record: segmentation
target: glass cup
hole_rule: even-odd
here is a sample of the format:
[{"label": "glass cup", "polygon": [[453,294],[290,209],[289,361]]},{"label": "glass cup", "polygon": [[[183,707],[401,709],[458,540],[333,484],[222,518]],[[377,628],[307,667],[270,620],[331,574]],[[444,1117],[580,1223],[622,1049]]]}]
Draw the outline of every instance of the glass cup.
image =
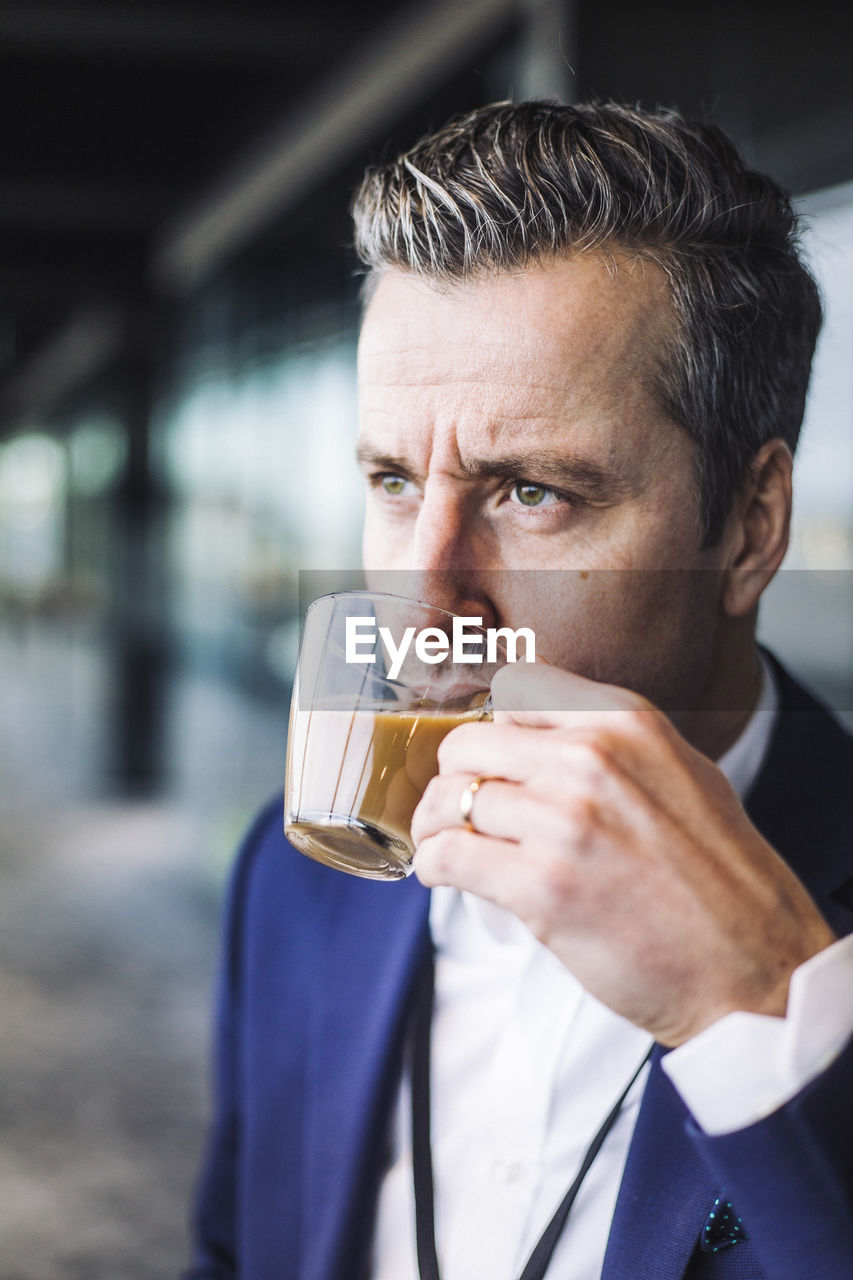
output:
[{"label": "glass cup", "polygon": [[430,605],[379,592],[358,591],[320,597],[307,610],[291,706],[285,785],[285,834],[296,849],[329,866],[367,878],[396,881],[410,874],[414,850],[411,834],[411,817],[430,779],[438,773],[437,750],[442,739],[459,724],[491,719],[490,682],[506,658],[496,637],[478,625],[482,619],[464,619]]}]

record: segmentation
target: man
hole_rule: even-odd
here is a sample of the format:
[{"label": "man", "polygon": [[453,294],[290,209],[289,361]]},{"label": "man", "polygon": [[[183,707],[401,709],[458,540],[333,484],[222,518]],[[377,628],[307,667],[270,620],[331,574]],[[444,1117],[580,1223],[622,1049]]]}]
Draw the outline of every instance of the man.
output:
[{"label": "man", "polygon": [[410,1280],[543,1276],[558,1280],[797,1280],[853,1276],[852,996],[853,897],[852,740],[753,643],[758,598],[785,555],[791,504],[791,466],[820,316],[815,286],[796,256],[793,212],[772,182],[748,171],[718,131],[629,108],[498,104],[453,124],[366,179],[355,208],[358,247],[370,271],[360,352],[361,458],[368,490],[364,553],[367,570],[399,570],[412,592],[489,625],[534,626],[543,663],[505,669],[493,685],[496,719],[451,733],[413,824],[417,877],[394,889],[338,875],[296,856],[283,841],[277,804],[256,821],[235,873],[219,1030],[218,1110],[198,1200],[195,1277]]}]

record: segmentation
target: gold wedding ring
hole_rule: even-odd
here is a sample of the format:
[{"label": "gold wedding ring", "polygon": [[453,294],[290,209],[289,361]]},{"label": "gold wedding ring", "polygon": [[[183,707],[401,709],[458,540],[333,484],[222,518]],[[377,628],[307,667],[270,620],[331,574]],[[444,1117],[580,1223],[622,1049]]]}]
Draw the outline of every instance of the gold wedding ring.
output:
[{"label": "gold wedding ring", "polygon": [[475,777],[465,788],[460,798],[459,807],[460,816],[462,823],[468,831],[475,832],[478,831],[472,820],[472,814],[475,795],[485,782],[492,779],[483,775]]}]

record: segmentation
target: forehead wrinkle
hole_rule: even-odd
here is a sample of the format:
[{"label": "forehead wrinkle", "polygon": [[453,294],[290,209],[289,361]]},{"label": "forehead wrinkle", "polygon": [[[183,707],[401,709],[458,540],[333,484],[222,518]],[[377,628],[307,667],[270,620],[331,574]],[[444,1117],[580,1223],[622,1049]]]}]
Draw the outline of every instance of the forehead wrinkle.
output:
[{"label": "forehead wrinkle", "polygon": [[361,379],[360,390],[362,397],[369,396],[371,391],[433,389],[439,393],[448,393],[457,388],[484,387],[497,390],[509,390],[516,395],[540,392],[564,395],[571,390],[572,384],[566,381],[564,377],[555,376],[552,380],[541,378],[532,379],[526,374],[522,380],[513,380],[511,368],[503,367],[498,375],[491,371],[484,371],[482,377],[470,373],[464,377],[456,373],[451,377],[446,376],[434,366],[424,369],[422,377],[408,379],[401,376],[397,364],[389,357],[388,362],[393,368],[390,376],[386,379],[365,376]]},{"label": "forehead wrinkle", "polygon": [[[456,350],[463,350],[468,366],[483,364],[486,378],[494,377],[494,365],[513,371],[525,342],[532,334],[542,358],[561,364],[568,341],[585,363],[606,352],[622,364],[625,372],[643,372],[658,365],[662,349],[677,324],[667,275],[655,264],[623,252],[603,256],[597,253],[533,265],[517,273],[502,272],[441,290],[402,271],[389,271],[385,286],[391,297],[399,296],[400,304],[389,332],[383,306],[369,308],[364,317],[360,343],[366,359],[415,360],[444,355],[445,321],[460,315],[466,320],[464,332],[457,332]],[[595,294],[580,305],[574,293],[565,293],[562,279],[568,267],[570,275],[595,279]],[[496,316],[495,300],[515,286],[514,313]],[[434,322],[426,338],[411,331],[435,311]],[[610,323],[618,312],[627,313],[633,321],[629,329]]]},{"label": "forehead wrinkle", "polygon": [[[389,455],[417,464],[416,471],[458,470],[462,458],[489,455],[560,452],[562,443],[634,483],[646,477],[666,453],[667,433],[657,433],[662,413],[650,377],[651,352],[672,316],[664,278],[631,280],[629,271],[601,276],[600,263],[561,264],[524,274],[517,282],[503,277],[436,298],[433,291],[403,275],[378,291],[364,320],[360,375],[364,435]],[[629,457],[624,441],[640,444]]]},{"label": "forehead wrinkle", "polygon": [[[581,426],[588,412],[588,402],[604,395],[609,414],[623,416],[627,403],[636,411],[652,400],[649,390],[647,362],[643,354],[634,347],[622,365],[623,375],[608,385],[593,361],[575,362],[569,373],[566,362],[543,350],[534,371],[527,364],[516,376],[510,363],[478,373],[466,362],[464,372],[460,371],[458,350],[451,359],[427,362],[412,369],[402,369],[390,353],[385,361],[387,368],[379,371],[362,367],[359,390],[361,408],[371,415],[427,412],[438,417],[448,414],[462,421],[479,414],[503,424],[537,419],[556,425],[559,421],[572,420]],[[593,410],[599,418],[605,404],[598,403]],[[394,402],[398,395],[404,399],[402,405]]]},{"label": "forehead wrinkle", "polygon": [[[448,457],[439,458],[435,471],[471,481],[516,481],[524,479],[579,491],[589,500],[620,500],[637,494],[643,487],[642,477],[632,472],[626,475],[622,469],[609,469],[571,450],[552,451],[533,448],[521,451],[480,456],[468,453],[464,455],[455,436],[445,441]],[[431,450],[424,467],[413,463],[404,447],[399,453],[386,452],[362,440],[356,451],[358,461],[363,466],[389,471],[399,470],[421,481],[431,472],[434,455]]]},{"label": "forehead wrinkle", "polygon": [[598,465],[589,459],[568,450],[552,452],[533,449],[489,458],[460,458],[460,467],[464,475],[473,479],[490,478],[510,479],[527,478],[569,487],[578,486],[590,496],[625,497],[638,491],[637,477],[632,479],[617,472]]},{"label": "forehead wrinkle", "polygon": [[[397,382],[392,386],[362,384],[360,396],[360,416],[363,427],[391,421],[422,427],[427,424],[466,436],[473,434],[496,444],[504,435],[538,431],[540,438],[568,426],[583,430],[591,418],[586,403],[588,397],[583,388],[539,382],[505,383],[486,378],[474,380],[457,379],[453,382],[414,385]],[[600,420],[601,407],[594,416]]]},{"label": "forehead wrinkle", "polygon": [[[382,385],[417,387],[428,386],[437,382],[465,385],[493,382],[504,371],[510,377],[519,371],[517,347],[511,343],[457,342],[451,352],[439,342],[425,342],[417,345],[400,343],[393,338],[391,343],[373,347],[363,342],[359,349],[359,368],[365,382]],[[464,352],[466,372],[464,378],[459,376],[458,358],[460,351]]]},{"label": "forehead wrinkle", "polygon": [[[362,432],[356,448],[356,458],[360,465],[387,470],[399,467],[414,478],[423,479],[433,470],[434,459],[438,458],[437,469],[464,475],[455,424],[449,423],[443,426],[437,423],[431,433],[407,432],[404,426],[389,435],[381,433],[379,439],[371,440]],[[400,418],[392,412],[391,417]]]}]

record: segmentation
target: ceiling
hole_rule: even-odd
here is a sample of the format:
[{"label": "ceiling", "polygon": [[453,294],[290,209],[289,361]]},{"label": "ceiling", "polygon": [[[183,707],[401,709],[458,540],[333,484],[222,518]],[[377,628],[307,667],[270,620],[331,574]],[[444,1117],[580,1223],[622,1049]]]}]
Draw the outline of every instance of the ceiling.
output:
[{"label": "ceiling", "polygon": [[[153,233],[219,165],[228,159],[272,111],[282,110],[303,85],[310,68],[328,56],[328,45],[357,35],[354,9],[317,1],[311,23],[284,17],[281,5],[245,0],[239,6],[215,0],[192,4],[148,3],[133,8],[106,2],[66,3],[26,0],[0,8],[0,111],[6,122],[0,171],[1,267],[5,361],[23,362],[74,303],[90,297],[143,293]],[[370,6],[359,8],[359,24],[370,20]]]},{"label": "ceiling", "polygon": [[300,230],[303,262],[335,257],[345,240],[347,194],[365,161],[407,141],[454,110],[530,88],[516,76],[518,48],[534,13],[540,15],[572,92],[679,104],[709,113],[795,189],[853,178],[853,5],[835,0],[814,0],[808,7],[767,0],[669,3],[662,0],[385,0],[314,0],[310,6],[260,0],[5,0],[0,5],[0,112],[6,125],[0,150],[0,426],[8,430],[32,413],[44,413],[127,346],[128,334],[148,334],[152,309],[174,306],[234,261],[250,263],[260,247]]},{"label": "ceiling", "polygon": [[40,398],[37,383],[56,371],[58,342],[80,349],[107,341],[117,310],[123,316],[158,292],[154,258],[183,218],[222,174],[230,174],[274,120],[287,119],[316,83],[354,48],[366,43],[399,7],[384,0],[314,0],[309,8],[261,0],[147,0],[138,4],[105,0],[5,0],[0,9],[0,116],[6,122],[0,154],[0,385],[6,418]]}]

